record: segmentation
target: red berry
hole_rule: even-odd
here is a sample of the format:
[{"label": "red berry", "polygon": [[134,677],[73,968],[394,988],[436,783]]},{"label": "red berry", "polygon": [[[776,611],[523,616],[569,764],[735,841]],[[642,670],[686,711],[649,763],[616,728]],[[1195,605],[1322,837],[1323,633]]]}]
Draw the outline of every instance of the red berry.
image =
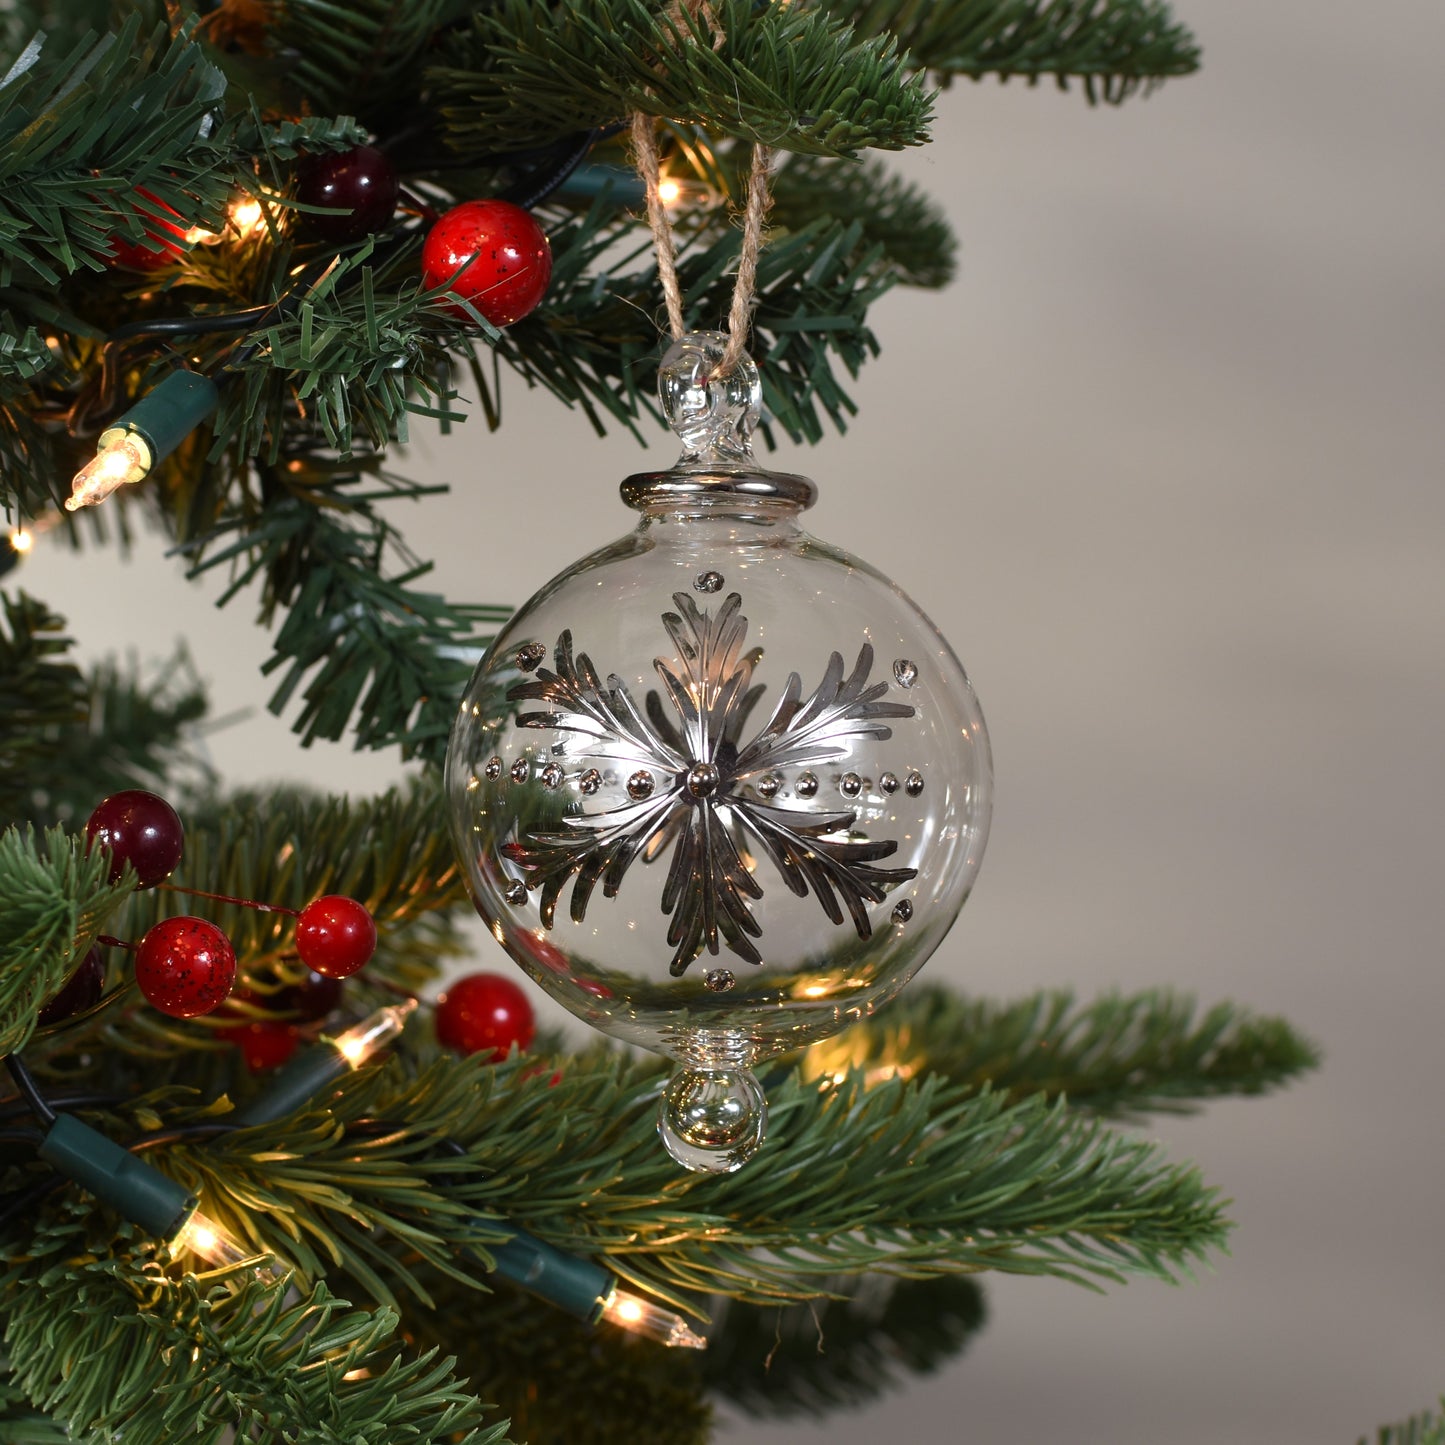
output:
[{"label": "red berry", "polygon": [[504,1058],[513,1045],[524,1051],[535,1036],[535,1018],[531,1004],[523,990],[508,977],[480,971],[458,979],[437,999],[435,1025],[438,1042],[465,1055],[486,1051],[494,1058]]},{"label": "red berry", "polygon": [[105,975],[105,964],[101,949],[93,946],[63,985],[39,1011],[38,1024],[47,1025],[70,1018],[91,1008],[99,1001],[103,991]]},{"label": "red berry", "polygon": [[[551,246],[543,229],[527,210],[500,199],[466,201],[442,215],[429,231],[423,246],[421,265],[424,282],[429,289],[443,287],[467,301],[494,326],[506,326],[528,315],[540,302],[550,280],[552,265]],[[454,314],[467,320],[467,313],[455,305],[447,307]]]},{"label": "red berry", "polygon": [[236,977],[236,958],[230,941],[220,929],[202,918],[179,916],[162,920],[144,935],[136,952],[134,968],[136,982],[143,996],[158,1010],[172,1017],[186,1018],[209,1013],[225,1002]]},{"label": "red berry", "polygon": [[344,978],[358,971],[372,956],[376,945],[376,929],[371,915],[361,903],[346,896],[330,895],[315,900],[300,913],[296,933],[297,953],[309,969],[333,979]]},{"label": "red berry", "polygon": [[[112,238],[109,249],[113,263],[129,268],[146,271],[156,270],[172,263],[183,256],[186,250],[187,228],[178,213],[143,188],[136,193],[140,202],[135,208],[145,227],[144,238],[136,240],[127,235],[117,235]],[[175,216],[179,224],[173,224],[159,215]]]},{"label": "red berry", "polygon": [[240,1048],[248,1068],[254,1072],[276,1067],[286,1062],[296,1051],[300,1038],[298,1030],[290,1024],[271,1021],[255,1021],[227,1028],[218,1031],[227,1039]]},{"label": "red berry", "polygon": [[387,156],[372,146],[362,146],[344,153],[330,153],[307,157],[300,166],[297,199],[306,204],[335,208],[332,214],[311,213],[304,216],[305,227],[316,236],[335,242],[354,240],[384,228],[393,216],[399,193],[397,177]]},{"label": "red berry", "polygon": [[132,789],[115,793],[104,799],[89,816],[86,831],[92,847],[98,845],[108,849],[112,857],[108,880],[114,883],[120,878],[125,863],[129,862],[136,874],[141,888],[153,887],[165,879],[181,861],[185,834],[180,819],[169,803],[149,791]]}]

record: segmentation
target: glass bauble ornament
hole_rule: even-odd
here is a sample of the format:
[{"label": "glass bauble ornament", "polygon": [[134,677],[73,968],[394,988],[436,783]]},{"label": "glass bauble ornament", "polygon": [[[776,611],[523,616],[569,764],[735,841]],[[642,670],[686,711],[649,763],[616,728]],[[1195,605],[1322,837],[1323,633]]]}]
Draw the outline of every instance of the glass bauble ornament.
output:
[{"label": "glass bauble ornament", "polygon": [[669,1152],[690,1170],[731,1171],[756,1152],[765,1131],[766,1101],[752,1070],[763,1059],[818,1041],[867,1016],[898,993],[944,938],[975,881],[990,818],[991,761],[983,717],[965,672],[939,632],[897,586],[863,562],[809,535],[799,523],[816,490],[807,478],[762,470],[749,452],[761,394],[756,367],[747,358],[726,378],[716,374],[726,336],[694,332],[664,355],[659,394],[686,450],[672,469],[626,478],[621,494],[642,516],[635,531],[572,565],[515,613],[474,672],[450,739],[446,784],[449,813],[475,905],[505,949],[553,998],[600,1031],[670,1056],[679,1066],[663,1096],[658,1129]]}]

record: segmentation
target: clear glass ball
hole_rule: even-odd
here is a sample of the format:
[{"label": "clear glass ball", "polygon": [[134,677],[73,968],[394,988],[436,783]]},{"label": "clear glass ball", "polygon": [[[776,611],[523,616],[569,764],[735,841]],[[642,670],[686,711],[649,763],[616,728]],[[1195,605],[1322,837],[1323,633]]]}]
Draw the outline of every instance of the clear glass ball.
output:
[{"label": "clear glass ball", "polygon": [[682,1066],[662,1099],[661,1138],[689,1169],[733,1170],[763,1139],[766,1107],[751,1069],[764,1059],[823,1039],[872,1013],[901,990],[951,928],[979,870],[990,818],[991,761],[983,717],[962,665],[928,618],[887,577],[801,529],[800,514],[816,494],[810,481],[704,455],[669,471],[628,478],[622,496],[642,514],[635,531],[569,567],[521,608],[495,640],[473,675],[452,733],[445,776],[450,819],[475,905],[502,946],[553,998],[600,1031],[669,1056]]}]

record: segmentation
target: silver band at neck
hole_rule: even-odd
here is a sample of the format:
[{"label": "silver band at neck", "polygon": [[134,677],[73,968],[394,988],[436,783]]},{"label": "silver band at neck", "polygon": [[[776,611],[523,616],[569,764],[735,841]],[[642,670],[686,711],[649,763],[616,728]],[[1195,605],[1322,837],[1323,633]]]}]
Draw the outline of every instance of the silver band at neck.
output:
[{"label": "silver band at neck", "polygon": [[734,499],[738,502],[771,502],[802,509],[810,508],[816,500],[817,488],[810,479],[802,475],[747,468],[701,468],[695,471],[680,467],[664,471],[635,474],[624,479],[620,486],[621,497],[627,505],[638,510],[649,510],[670,502]]}]

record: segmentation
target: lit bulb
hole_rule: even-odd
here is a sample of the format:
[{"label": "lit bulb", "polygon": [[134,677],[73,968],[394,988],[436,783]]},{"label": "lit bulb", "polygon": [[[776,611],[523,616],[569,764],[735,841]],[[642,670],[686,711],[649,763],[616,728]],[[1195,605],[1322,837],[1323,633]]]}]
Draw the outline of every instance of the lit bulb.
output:
[{"label": "lit bulb", "polygon": [[22,528],[10,532],[9,543],[14,552],[23,554],[29,552],[34,544],[34,537],[29,530]]},{"label": "lit bulb", "polygon": [[693,1331],[680,1314],[622,1289],[614,1287],[604,1304],[601,1317],[623,1329],[656,1340],[667,1346],[706,1349],[707,1340]]},{"label": "lit bulb", "polygon": [[260,202],[253,198],[248,197],[235,202],[230,206],[228,214],[232,226],[244,238],[262,229],[262,208]]},{"label": "lit bulb", "polygon": [[416,999],[409,999],[402,1003],[384,1008],[332,1039],[331,1043],[353,1068],[358,1068],[382,1047],[402,1032],[407,1019],[417,1006]]},{"label": "lit bulb", "polygon": [[[262,1257],[244,1247],[226,1230],[197,1209],[189,1217],[178,1233],[169,1241],[172,1255],[178,1255],[183,1251],[193,1252],[217,1268],[243,1264]],[[271,1277],[276,1277],[276,1271],[268,1267],[256,1271]]]},{"label": "lit bulb", "polygon": [[70,511],[101,502],[123,484],[138,482],[146,476],[152,463],[151,449],[138,433],[113,426],[101,434],[97,455],[78,472],[72,481],[72,495],[64,501],[66,509]]},{"label": "lit bulb", "polygon": [[664,178],[659,181],[658,196],[664,206],[674,205],[680,198],[682,191],[680,183],[673,178]]}]

